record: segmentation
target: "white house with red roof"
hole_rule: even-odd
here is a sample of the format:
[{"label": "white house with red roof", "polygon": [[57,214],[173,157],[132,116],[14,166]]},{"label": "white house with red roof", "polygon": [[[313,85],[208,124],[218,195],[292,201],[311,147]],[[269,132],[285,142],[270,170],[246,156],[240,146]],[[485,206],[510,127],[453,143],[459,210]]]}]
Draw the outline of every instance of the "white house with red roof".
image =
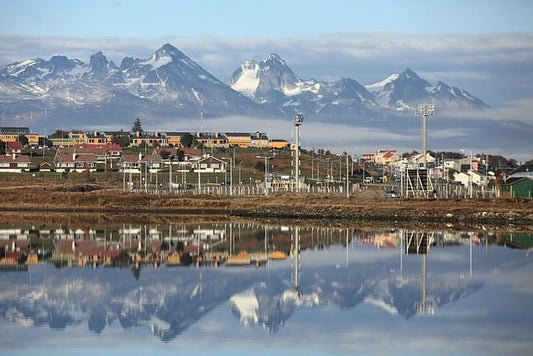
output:
[{"label": "white house with red roof", "polygon": [[23,155],[17,155],[13,153],[9,155],[0,156],[0,172],[5,172],[18,173],[25,172],[29,171],[30,167],[30,157]]},{"label": "white house with red roof", "polygon": [[146,169],[151,173],[159,172],[163,166],[163,162],[161,158],[158,154],[152,154],[134,153],[132,154],[123,154],[120,161],[120,169],[122,172],[129,173],[139,174]]}]

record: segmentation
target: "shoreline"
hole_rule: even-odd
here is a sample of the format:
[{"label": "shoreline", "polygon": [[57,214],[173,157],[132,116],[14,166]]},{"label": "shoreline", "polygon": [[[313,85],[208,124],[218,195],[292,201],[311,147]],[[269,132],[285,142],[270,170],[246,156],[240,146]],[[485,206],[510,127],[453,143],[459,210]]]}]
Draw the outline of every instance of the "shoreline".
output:
[{"label": "shoreline", "polygon": [[240,218],[255,219],[293,220],[309,223],[330,223],[335,222],[392,224],[459,226],[472,227],[485,225],[500,228],[507,227],[533,232],[533,199],[440,200],[404,199],[385,198],[383,192],[367,190],[358,192],[351,197],[301,193],[277,193],[266,196],[225,196],[186,194],[144,194],[124,193],[119,190],[104,186],[92,187],[97,189],[79,191],[79,185],[54,183],[56,184],[17,186],[4,186],[0,191],[0,200],[4,214],[0,214],[0,220],[5,220],[1,215],[15,215],[24,213],[37,214],[54,214],[72,216],[87,214],[139,219],[151,219],[157,216],[167,219],[188,217],[186,219],[213,217],[221,219]]}]

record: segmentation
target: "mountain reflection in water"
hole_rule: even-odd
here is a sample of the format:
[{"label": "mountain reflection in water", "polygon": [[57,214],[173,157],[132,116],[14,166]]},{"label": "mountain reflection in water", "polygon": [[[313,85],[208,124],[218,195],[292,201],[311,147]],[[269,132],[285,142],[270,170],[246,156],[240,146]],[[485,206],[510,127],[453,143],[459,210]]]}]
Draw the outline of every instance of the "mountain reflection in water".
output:
[{"label": "mountain reflection in water", "polygon": [[[420,350],[408,342],[402,345],[408,352],[470,354],[458,345],[453,349],[427,329],[429,325],[440,330],[455,319],[464,320],[460,313],[470,313],[477,307],[484,316],[474,315],[471,323],[456,330],[448,330],[442,336],[468,337],[468,347],[486,344],[494,335],[500,346],[480,354],[495,354],[512,346],[514,355],[533,349],[533,343],[528,336],[533,330],[531,307],[532,288],[531,259],[527,249],[509,249],[510,236],[473,232],[449,232],[315,228],[227,224],[222,226],[174,228],[174,232],[207,230],[220,232],[209,250],[232,254],[242,251],[267,254],[271,250],[284,250],[289,258],[269,261],[265,264],[234,267],[194,263],[189,266],[169,267],[130,263],[108,268],[101,265],[94,268],[68,266],[57,270],[51,262],[32,265],[25,271],[0,271],[0,289],[1,341],[6,350],[19,351],[28,347],[19,338],[9,337],[10,332],[19,336],[46,333],[48,328],[63,331],[62,337],[68,337],[69,330],[83,327],[91,334],[106,334],[108,329],[143,330],[164,342],[201,340],[196,327],[227,310],[240,327],[232,327],[233,338],[240,333],[249,337],[248,330],[256,328],[269,335],[273,344],[291,335],[320,333],[325,340],[336,341],[338,327],[325,314],[360,312],[364,318],[344,326],[344,332],[354,332],[353,343],[361,342],[357,335],[357,325],[364,325],[365,332],[391,339],[390,333],[417,335],[423,340],[426,333],[433,343]],[[348,339],[341,339],[320,352],[330,353],[385,351],[368,345],[347,345]],[[391,317],[404,320],[400,330],[390,327]],[[115,241],[109,237],[109,244],[129,243],[117,232]],[[10,244],[4,244],[6,254],[18,241],[11,237]],[[193,233],[192,238],[200,246],[208,242]],[[223,343],[222,339],[209,335],[212,343]],[[139,235],[144,230],[155,234],[155,229],[139,227]],[[161,244],[166,240],[163,232],[158,238]],[[315,322],[302,319],[307,313]],[[300,237],[299,246],[295,244],[295,234]],[[284,333],[284,327],[290,322],[292,326]],[[302,352],[307,346],[300,345],[296,348]],[[231,320],[221,320],[229,325],[235,325]],[[69,237],[54,238],[66,242]],[[162,227],[160,231],[170,231],[169,227]],[[404,353],[391,350],[390,354]]]}]

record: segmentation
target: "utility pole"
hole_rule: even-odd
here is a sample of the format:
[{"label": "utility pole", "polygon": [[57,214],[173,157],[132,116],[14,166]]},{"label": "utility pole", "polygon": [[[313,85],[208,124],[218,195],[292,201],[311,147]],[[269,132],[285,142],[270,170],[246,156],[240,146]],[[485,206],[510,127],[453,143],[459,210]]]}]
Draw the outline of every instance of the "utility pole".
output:
[{"label": "utility pole", "polygon": [[430,116],[434,116],[435,110],[435,106],[432,104],[420,104],[417,108],[416,112],[418,116],[422,118],[422,137],[423,159],[423,168],[426,169],[427,167],[427,118]]},{"label": "utility pole", "polygon": [[300,135],[300,127],[304,120],[304,116],[300,114],[299,114],[294,117],[295,134],[295,174],[296,192],[300,192],[299,161],[299,151],[300,141],[299,143]]},{"label": "utility pole", "polygon": [[346,196],[348,199],[350,195],[349,190],[349,168],[348,153],[346,153]]}]

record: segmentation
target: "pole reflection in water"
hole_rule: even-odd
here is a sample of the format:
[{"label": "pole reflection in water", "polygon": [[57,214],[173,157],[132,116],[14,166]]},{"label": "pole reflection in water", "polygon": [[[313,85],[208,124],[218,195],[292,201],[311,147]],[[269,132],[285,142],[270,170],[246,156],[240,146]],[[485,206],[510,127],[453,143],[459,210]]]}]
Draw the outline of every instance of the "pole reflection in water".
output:
[{"label": "pole reflection in water", "polygon": [[293,261],[293,288],[296,293],[300,296],[302,295],[300,275],[301,266],[300,263],[300,238],[299,233],[300,229],[298,226],[294,228],[293,243],[292,257]]}]

